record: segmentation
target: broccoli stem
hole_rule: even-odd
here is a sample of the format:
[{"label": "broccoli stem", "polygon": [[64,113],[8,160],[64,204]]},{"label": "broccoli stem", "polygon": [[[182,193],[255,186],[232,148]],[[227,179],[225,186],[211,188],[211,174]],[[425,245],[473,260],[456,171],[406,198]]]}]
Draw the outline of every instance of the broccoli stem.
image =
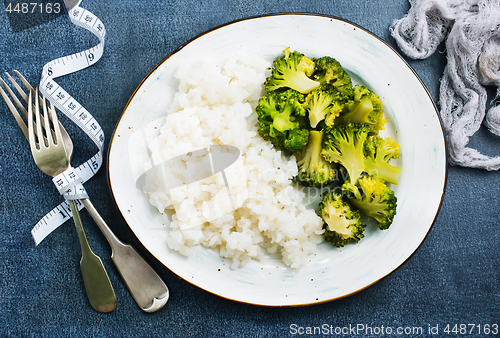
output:
[{"label": "broccoli stem", "polygon": [[371,175],[379,177],[388,183],[396,184],[397,186],[400,173],[401,173],[401,169],[386,162],[380,160],[377,164],[370,158],[366,158],[365,161],[366,171]]},{"label": "broccoli stem", "polygon": [[310,124],[312,128],[316,128],[317,124],[325,118],[326,114],[326,108],[328,105],[328,103],[325,103],[325,99],[321,102],[322,104],[319,103],[312,106],[310,110],[309,115]]},{"label": "broccoli stem", "polygon": [[273,120],[273,124],[275,129],[281,132],[283,132],[287,130],[294,129],[297,125],[289,119],[293,111],[292,107],[287,103],[283,109],[283,111],[279,113],[274,115]]},{"label": "broccoli stem", "polygon": [[317,164],[321,155],[320,156],[321,148],[321,144],[323,136],[323,132],[319,131],[311,130],[309,134],[308,142],[306,148],[304,156],[297,163],[298,167],[300,168],[304,166],[306,173],[310,167],[311,167],[313,163]]},{"label": "broccoli stem", "polygon": [[319,87],[320,83],[309,78],[305,73],[301,72],[294,71],[289,69],[284,70],[285,79],[287,79],[286,83],[289,88],[292,88],[303,94],[306,94]]},{"label": "broccoli stem", "polygon": [[359,151],[355,145],[352,143],[346,146],[345,150],[346,156],[343,157],[344,165],[346,169],[349,174],[349,179],[351,184],[355,184],[357,179],[361,175],[364,170],[363,161],[364,159],[361,151],[361,156]]},{"label": "broccoli stem", "polygon": [[[330,150],[323,150],[323,154],[328,161],[333,162],[341,163],[348,173],[349,177],[349,182],[354,186],[358,178],[364,170],[364,157],[360,145],[358,145],[353,142],[347,142],[343,140],[340,142],[342,145],[342,153],[337,153]],[[362,145],[363,140],[361,140]]]},{"label": "broccoli stem", "polygon": [[307,163],[312,163],[316,164],[319,163],[321,155],[321,149],[322,149],[321,145],[323,137],[323,131],[319,131],[311,130],[309,135],[309,139],[307,147],[307,152],[305,157],[309,157],[309,159],[305,160],[309,162]]},{"label": "broccoli stem", "polygon": [[369,114],[374,110],[372,102],[369,98],[366,98],[348,108],[350,110],[344,115],[339,118],[339,122],[343,123],[348,122],[343,120],[347,119],[350,122],[354,123],[359,122],[367,122]]}]

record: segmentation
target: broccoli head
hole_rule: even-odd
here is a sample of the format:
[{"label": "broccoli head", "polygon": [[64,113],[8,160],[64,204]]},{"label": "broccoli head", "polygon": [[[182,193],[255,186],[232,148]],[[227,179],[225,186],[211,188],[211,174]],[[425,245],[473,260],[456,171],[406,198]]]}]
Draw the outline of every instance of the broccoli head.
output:
[{"label": "broccoli head", "polygon": [[286,89],[291,88],[301,93],[306,94],[318,87],[320,83],[310,78],[314,70],[314,63],[311,59],[296,51],[291,52],[289,47],[284,50],[284,57],[279,57],[273,62],[273,66],[271,72],[271,76],[266,79],[265,88],[268,92],[272,92],[282,88]]},{"label": "broccoli head", "polygon": [[[295,105],[291,102],[286,102],[281,110],[274,114],[273,119],[273,126],[277,131],[282,132],[289,130],[298,128],[299,125],[295,118],[297,116],[292,116],[295,112]],[[298,113],[301,114],[303,113]]]},{"label": "broccoli head", "polygon": [[272,142],[279,149],[292,152],[300,150],[307,144],[309,133],[306,112],[302,104],[304,98],[302,94],[290,89],[281,93],[277,93],[273,92],[260,98],[259,103],[255,110],[258,117],[259,125],[258,132],[264,139]]},{"label": "broccoli head", "polygon": [[329,83],[337,87],[340,92],[347,97],[351,98],[353,94],[353,88],[352,81],[350,77],[347,72],[343,69],[341,65],[337,60],[329,56],[325,56],[314,60],[315,69],[312,78],[322,84]]},{"label": "broccoli head", "polygon": [[[349,203],[355,207],[367,216],[375,219],[378,223],[378,227],[383,230],[388,229],[392,223],[396,213],[397,201],[394,191],[389,188],[383,181],[378,179],[374,176],[364,174],[358,181],[356,185],[360,192],[359,196],[349,200]],[[349,191],[350,187],[346,187],[342,187]]]},{"label": "broccoli head", "polygon": [[325,120],[325,124],[328,126],[332,126],[335,119],[339,115],[343,108],[344,102],[344,97],[333,84],[325,83],[308,94],[305,99],[304,105],[308,113],[310,124],[312,128],[316,128],[316,127],[320,121]]},{"label": "broccoli head", "polygon": [[272,122],[266,121],[259,121],[258,133],[266,140],[271,142],[277,149],[290,152],[295,152],[300,150],[304,148],[308,141],[309,133],[309,129],[302,129],[298,128],[284,131],[285,132],[279,132],[273,127]]},{"label": "broccoli head", "polygon": [[302,184],[308,186],[312,186],[321,187],[332,183],[336,178],[335,165],[325,160],[321,154],[322,147],[323,131],[318,131],[312,130],[309,134],[309,139],[305,148],[298,152],[294,153],[297,160],[298,174],[295,179]]},{"label": "broccoli head", "polygon": [[302,105],[304,104],[306,95],[303,94],[293,89],[289,89],[284,91],[279,92],[274,92],[276,98],[276,102],[277,106],[281,109],[285,109],[285,106],[289,105],[289,107],[293,109],[294,115],[299,116],[305,117],[307,114],[305,107]]},{"label": "broccoli head", "polygon": [[272,93],[271,94],[263,96],[259,99],[258,105],[255,109],[259,120],[267,120],[272,121],[275,115],[279,113],[280,107],[278,103],[278,96]]},{"label": "broccoli head", "polygon": [[304,148],[308,142],[309,134],[309,129],[301,129],[297,128],[285,132],[284,135],[281,148],[290,152],[295,152],[300,150]]},{"label": "broccoli head", "polygon": [[325,193],[319,205],[319,214],[322,218],[324,222],[324,237],[326,241],[332,242],[332,244],[338,247],[343,247],[346,243],[359,241],[363,237],[364,225],[359,211],[351,207],[349,203],[343,199],[341,194],[332,190],[332,191]]},{"label": "broccoli head", "polygon": [[376,134],[383,129],[387,120],[383,118],[383,112],[382,103],[379,97],[374,92],[363,86],[355,85],[353,89],[353,99],[346,103],[342,112],[335,122],[335,124],[355,123],[362,122],[370,125],[371,133]]},{"label": "broccoli head", "polygon": [[373,135],[368,138],[364,145],[365,161],[365,171],[371,175],[373,175],[386,182],[394,184],[398,184],[398,179],[401,172],[400,168],[390,164],[388,160],[399,158],[400,154],[400,148],[399,144],[389,137],[381,137],[377,135]]},{"label": "broccoli head", "polygon": [[331,128],[325,127],[325,133],[322,144],[323,148],[321,153],[327,161],[338,163],[347,171],[349,177],[348,179],[351,185],[355,185],[358,178],[364,171],[364,144],[368,136],[370,129],[368,125],[361,123],[350,123]]},{"label": "broccoli head", "polygon": [[259,118],[266,118],[269,116],[273,118],[277,114],[285,108],[285,106],[289,106],[286,108],[292,108],[294,115],[301,116],[306,116],[306,111],[303,105],[306,96],[292,89],[290,89],[279,93],[275,92],[272,92],[260,98],[258,104],[256,108],[256,112]]}]

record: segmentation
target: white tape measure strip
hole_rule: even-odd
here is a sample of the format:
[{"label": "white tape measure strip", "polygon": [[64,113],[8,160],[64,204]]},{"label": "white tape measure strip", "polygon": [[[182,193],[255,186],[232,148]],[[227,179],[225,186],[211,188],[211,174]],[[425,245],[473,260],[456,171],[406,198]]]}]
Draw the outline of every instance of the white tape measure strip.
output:
[{"label": "white tape measure strip", "polygon": [[72,166],[66,170],[53,178],[53,182],[56,187],[61,195],[63,195],[66,200],[75,200],[84,198],[88,198],[86,191],[82,184],[83,182]]},{"label": "white tape measure strip", "polygon": [[[71,22],[88,30],[99,38],[100,43],[94,47],[87,50],[54,60],[46,64],[43,68],[39,88],[41,93],[61,111],[75,123],[91,138],[98,148],[98,152],[94,156],[78,167],[68,171],[62,176],[57,178],[66,180],[62,186],[62,192],[66,199],[74,199],[86,197],[82,184],[92,177],[99,169],[103,161],[102,152],[104,141],[104,132],[98,123],[87,110],[72,97],[53,80],[54,78],[78,71],[90,66],[99,60],[103,53],[106,31],[104,25],[96,16],[77,5],[68,11]],[[48,235],[72,216],[68,205],[65,201],[45,215],[35,226],[31,231],[36,246]],[[78,209],[83,209],[83,204],[77,200]],[[77,182],[73,182],[75,176],[79,178]],[[54,184],[58,186],[56,178]],[[76,176],[71,175],[72,171]]]}]

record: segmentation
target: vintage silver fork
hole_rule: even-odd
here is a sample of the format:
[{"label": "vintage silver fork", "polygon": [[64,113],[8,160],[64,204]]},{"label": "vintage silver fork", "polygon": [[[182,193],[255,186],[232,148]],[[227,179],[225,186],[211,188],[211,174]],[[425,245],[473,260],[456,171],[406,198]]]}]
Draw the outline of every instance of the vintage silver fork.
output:
[{"label": "vintage silver fork", "polygon": [[[41,115],[38,89],[37,87],[35,94],[30,90],[28,102],[28,136],[31,150],[35,163],[41,171],[50,176],[54,177],[60,174],[69,168],[70,164],[63,141],[58,119],[53,105],[48,109],[45,98],[42,100],[43,108],[43,116]],[[68,200],[78,234],[81,247],[82,255],[80,265],[87,296],[93,308],[99,312],[112,312],[116,307],[117,303],[115,294],[109,278],[100,258],[94,254],[89,245],[85,233],[77,207],[74,200]],[[35,96],[35,111],[33,112],[32,96]]]},{"label": "vintage silver fork", "polygon": [[[114,234],[99,214],[89,199],[87,198],[81,200],[92,217],[106,238],[112,249],[112,259],[135,301],[144,312],[155,312],[164,306],[169,298],[169,292],[168,288],[163,281],[153,269],[131,245],[121,242]],[[27,136],[27,128],[23,119],[17,111],[14,105],[9,99],[6,93],[0,88],[0,92],[23,132]],[[73,144],[70,137],[60,122],[59,125],[64,143],[69,158],[70,160],[73,152]],[[26,110],[13,92],[0,77],[0,81],[15,103],[17,107],[23,114],[26,118]],[[18,83],[7,73],[5,73],[22,98],[27,101],[28,97]],[[17,70],[13,71],[28,90],[34,89],[25,78]]]}]

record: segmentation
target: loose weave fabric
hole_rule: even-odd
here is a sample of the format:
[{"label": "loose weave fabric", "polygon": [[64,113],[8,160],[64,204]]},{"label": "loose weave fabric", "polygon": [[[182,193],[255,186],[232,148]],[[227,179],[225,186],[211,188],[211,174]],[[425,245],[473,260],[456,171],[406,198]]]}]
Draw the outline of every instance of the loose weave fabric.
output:
[{"label": "loose weave fabric", "polygon": [[496,96],[493,102],[500,97],[500,2],[496,0],[409,0],[411,7],[407,14],[402,18],[394,21],[389,30],[402,52],[414,59],[424,59],[433,54],[441,42],[445,41],[447,56],[447,63],[441,80],[439,97],[440,113],[444,125],[448,146],[450,164],[497,171],[500,167],[500,156],[490,157],[473,148],[467,147],[470,137],[476,133],[483,123],[493,133],[500,136],[500,105],[494,103],[489,104],[487,86],[496,87]]}]

